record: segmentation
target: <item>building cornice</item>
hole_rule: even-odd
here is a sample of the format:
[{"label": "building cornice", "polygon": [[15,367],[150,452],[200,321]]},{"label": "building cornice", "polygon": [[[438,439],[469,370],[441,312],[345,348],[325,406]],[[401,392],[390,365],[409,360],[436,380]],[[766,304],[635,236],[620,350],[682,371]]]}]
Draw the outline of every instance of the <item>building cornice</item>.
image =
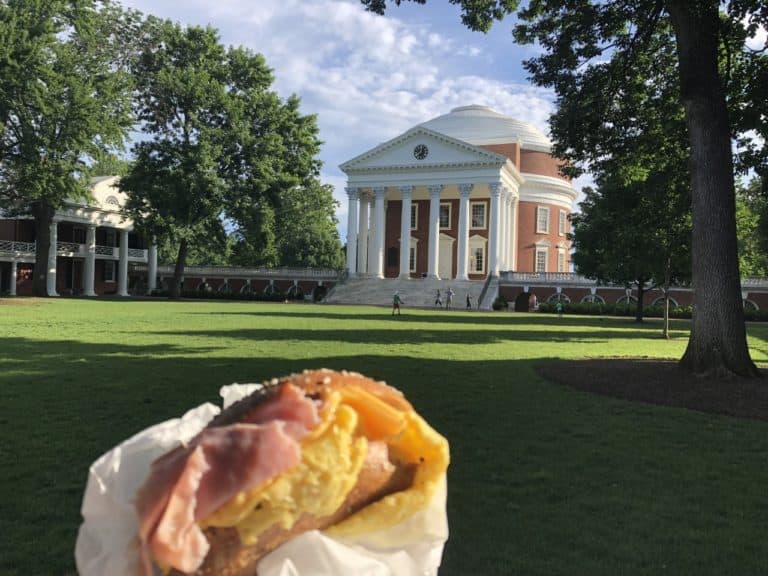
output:
[{"label": "building cornice", "polygon": [[[367,173],[397,170],[415,170],[443,168],[490,167],[501,167],[508,160],[506,156],[465,142],[420,126],[416,126],[408,131],[365,152],[340,165],[340,169],[347,174],[360,173]],[[473,160],[442,162],[421,162],[417,165],[411,164],[398,164],[372,167],[368,166],[356,166],[397,146],[417,135],[427,136],[435,140],[474,154],[479,157]]]}]

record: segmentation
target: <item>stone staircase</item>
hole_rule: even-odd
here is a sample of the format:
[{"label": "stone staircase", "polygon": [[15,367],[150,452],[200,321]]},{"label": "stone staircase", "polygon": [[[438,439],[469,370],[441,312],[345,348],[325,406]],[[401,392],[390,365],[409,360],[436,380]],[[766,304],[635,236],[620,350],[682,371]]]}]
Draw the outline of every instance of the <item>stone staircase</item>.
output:
[{"label": "stone staircase", "polygon": [[391,306],[394,292],[399,291],[404,308],[434,308],[436,290],[440,290],[444,307],[447,292],[449,287],[454,290],[453,309],[466,309],[466,296],[470,294],[473,309],[489,309],[498,292],[498,279],[492,279],[479,306],[477,301],[484,289],[485,281],[428,279],[385,279],[350,277],[333,287],[323,302],[337,304],[380,305]]}]

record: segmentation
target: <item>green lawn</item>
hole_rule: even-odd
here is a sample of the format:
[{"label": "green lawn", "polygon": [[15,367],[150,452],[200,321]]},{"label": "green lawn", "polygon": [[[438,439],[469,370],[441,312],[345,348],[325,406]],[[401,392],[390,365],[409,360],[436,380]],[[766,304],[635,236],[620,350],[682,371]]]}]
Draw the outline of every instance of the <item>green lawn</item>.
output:
[{"label": "green lawn", "polygon": [[[63,300],[0,300],[0,576],[74,574],[73,550],[88,465],[109,447],[150,424],[172,417],[204,401],[217,401],[220,385],[261,379],[314,367],[353,369],[400,387],[424,416],[451,441],[452,463],[449,472],[449,511],[451,534],[440,576],[503,575],[768,574],[768,423],[637,404],[590,395],[545,382],[534,373],[534,365],[551,359],[614,356],[680,357],[687,341],[687,323],[673,323],[673,340],[663,341],[658,321],[639,327],[629,320],[519,314],[404,310],[402,318],[391,318],[388,308],[249,303],[81,301]],[[768,326],[749,326],[753,359],[768,365]]]}]

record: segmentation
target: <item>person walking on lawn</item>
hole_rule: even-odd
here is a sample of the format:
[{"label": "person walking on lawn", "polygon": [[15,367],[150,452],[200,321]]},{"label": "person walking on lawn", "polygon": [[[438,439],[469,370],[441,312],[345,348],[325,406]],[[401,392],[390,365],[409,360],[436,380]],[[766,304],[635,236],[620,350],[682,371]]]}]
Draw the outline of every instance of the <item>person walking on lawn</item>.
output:
[{"label": "person walking on lawn", "polygon": [[398,317],[401,313],[400,306],[403,302],[399,294],[399,291],[396,291],[393,296],[393,302],[392,315],[394,316],[396,310]]}]

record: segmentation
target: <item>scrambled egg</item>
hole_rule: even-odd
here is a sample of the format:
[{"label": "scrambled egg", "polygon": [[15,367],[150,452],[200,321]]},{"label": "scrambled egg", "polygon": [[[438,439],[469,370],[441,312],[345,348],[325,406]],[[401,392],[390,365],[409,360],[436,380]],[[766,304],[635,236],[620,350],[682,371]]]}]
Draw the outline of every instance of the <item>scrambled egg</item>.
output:
[{"label": "scrambled egg", "polygon": [[349,387],[336,390],[327,397],[321,415],[321,423],[302,442],[302,462],[270,483],[239,494],[201,523],[202,526],[235,527],[245,544],[254,544],[262,532],[274,524],[289,530],[303,513],[318,517],[329,516],[337,510],[355,484],[367,453],[368,441],[383,440],[388,444],[391,457],[401,462],[417,466],[412,487],[407,490],[391,494],[363,509],[329,530],[331,534],[346,535],[372,531],[396,524],[427,504],[447,468],[449,459],[448,442],[414,412],[401,412],[362,389]]}]

